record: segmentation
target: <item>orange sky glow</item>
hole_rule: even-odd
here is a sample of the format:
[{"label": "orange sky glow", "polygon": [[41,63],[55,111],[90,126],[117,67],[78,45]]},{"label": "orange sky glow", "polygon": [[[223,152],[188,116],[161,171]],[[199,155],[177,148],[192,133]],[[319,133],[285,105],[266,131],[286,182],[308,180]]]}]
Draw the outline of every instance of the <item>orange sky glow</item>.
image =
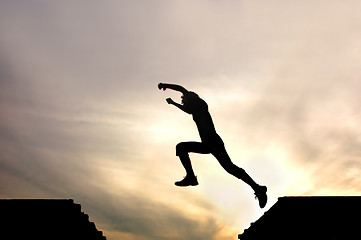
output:
[{"label": "orange sky glow", "polygon": [[[47,1],[43,0],[17,1],[4,0],[0,4],[0,140],[0,194],[2,198],[73,198],[110,240],[203,239],[232,240],[273,205],[279,197],[293,195],[360,195],[361,191],[361,116],[359,111],[361,82],[361,21],[359,1],[282,1],[162,1]],[[208,103],[217,131],[224,141],[228,152],[235,164],[243,168],[258,182],[268,187],[269,201],[265,209],[260,209],[251,188],[227,173],[211,155],[190,154],[199,183],[198,187],[180,188],[173,185],[186,174],[175,154],[176,143],[183,141],[200,141],[192,117],[165,103],[169,96],[180,103],[180,94],[172,91],[159,91],[157,85],[161,82],[179,84],[196,93]]]}]

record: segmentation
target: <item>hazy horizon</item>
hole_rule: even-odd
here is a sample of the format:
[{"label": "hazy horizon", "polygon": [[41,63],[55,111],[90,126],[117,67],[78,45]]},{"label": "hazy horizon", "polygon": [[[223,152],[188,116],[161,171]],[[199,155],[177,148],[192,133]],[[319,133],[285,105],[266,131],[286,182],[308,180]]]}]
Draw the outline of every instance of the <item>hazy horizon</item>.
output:
[{"label": "hazy horizon", "polygon": [[[73,198],[109,240],[210,239],[224,240],[233,239],[275,203],[278,197],[289,195],[360,195],[361,151],[360,103],[361,71],[361,21],[359,1],[262,1],[168,1],[164,0],[140,1],[103,1],[3,0],[0,4],[0,190],[1,198]],[[200,140],[192,117],[165,103],[168,96],[180,102],[180,93],[158,91],[159,82],[177,83],[199,94],[208,104],[217,130],[235,164],[243,168],[258,182],[268,186],[269,201],[265,209],[261,210],[251,188],[225,172],[211,155],[190,155],[200,186],[180,189],[173,184],[186,174],[174,152],[177,142]]]}]

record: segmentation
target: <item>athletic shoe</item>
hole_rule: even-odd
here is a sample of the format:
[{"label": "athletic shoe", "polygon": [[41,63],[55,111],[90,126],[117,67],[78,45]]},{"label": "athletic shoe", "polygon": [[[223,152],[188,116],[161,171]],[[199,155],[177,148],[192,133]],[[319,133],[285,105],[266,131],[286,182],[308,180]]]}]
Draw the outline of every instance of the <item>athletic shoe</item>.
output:
[{"label": "athletic shoe", "polygon": [[184,187],[189,186],[194,186],[198,185],[198,182],[196,176],[189,176],[187,175],[183,180],[176,182],[175,183],[176,186]]},{"label": "athletic shoe", "polygon": [[258,198],[260,208],[264,208],[267,202],[267,196],[266,191],[267,193],[267,187],[265,186],[259,186],[255,191],[255,195],[257,200]]}]

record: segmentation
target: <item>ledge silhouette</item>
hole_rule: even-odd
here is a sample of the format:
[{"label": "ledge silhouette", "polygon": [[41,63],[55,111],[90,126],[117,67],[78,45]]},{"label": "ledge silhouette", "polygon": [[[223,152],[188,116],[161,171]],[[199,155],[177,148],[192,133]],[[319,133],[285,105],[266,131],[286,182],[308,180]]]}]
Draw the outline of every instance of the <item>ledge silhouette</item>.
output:
[{"label": "ledge silhouette", "polygon": [[247,229],[243,233],[238,235],[239,240],[247,240],[274,239],[281,240],[288,239],[299,240],[304,239],[311,240],[330,239],[334,240],[357,239],[361,239],[361,232],[360,230],[361,222],[360,218],[361,214],[361,196],[332,196],[328,197],[314,196],[306,197],[282,197],[262,216]]},{"label": "ledge silhouette", "polygon": [[14,239],[18,240],[29,239],[46,240],[44,239],[67,240],[107,240],[102,231],[98,231],[94,223],[89,221],[89,216],[81,211],[81,204],[75,204],[72,199],[0,199],[0,228],[1,230],[0,239]]}]

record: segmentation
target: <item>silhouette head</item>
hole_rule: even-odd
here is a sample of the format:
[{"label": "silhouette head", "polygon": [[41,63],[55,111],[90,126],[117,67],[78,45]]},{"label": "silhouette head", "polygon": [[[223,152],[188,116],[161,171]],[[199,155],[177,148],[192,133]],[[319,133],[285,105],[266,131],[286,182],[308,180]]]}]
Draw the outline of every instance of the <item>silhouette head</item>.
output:
[{"label": "silhouette head", "polygon": [[188,92],[182,95],[184,96],[181,97],[182,101],[182,104],[186,106],[188,106],[192,104],[195,100],[199,98],[199,97],[196,93],[192,92]]}]

